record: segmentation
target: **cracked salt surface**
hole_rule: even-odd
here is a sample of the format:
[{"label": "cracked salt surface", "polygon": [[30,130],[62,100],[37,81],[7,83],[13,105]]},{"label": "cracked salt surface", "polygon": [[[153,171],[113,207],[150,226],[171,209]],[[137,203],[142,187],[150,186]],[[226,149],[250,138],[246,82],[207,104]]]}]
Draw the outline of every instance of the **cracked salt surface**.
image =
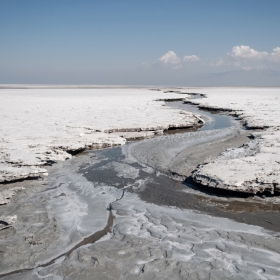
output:
[{"label": "cracked salt surface", "polygon": [[[205,278],[220,279],[230,278],[267,279],[277,279],[280,272],[279,265],[280,249],[277,234],[265,230],[260,227],[237,223],[228,219],[210,216],[188,209],[183,210],[175,207],[165,207],[143,202],[136,194],[126,192],[120,200],[111,204],[115,216],[112,234],[107,236],[94,245],[89,245],[79,248],[60,264],[36,269],[38,275],[43,278],[48,275],[64,277],[74,280],[77,274],[80,279],[87,279],[93,275],[99,279],[106,279],[112,277],[119,279],[134,279],[134,277],[145,279],[180,279],[184,278],[191,279]],[[113,160],[113,166],[121,166],[125,169],[125,164],[116,164],[118,159],[122,162],[126,162],[127,158],[122,155],[120,147],[105,151],[93,152],[89,154],[100,154],[88,166],[81,169],[87,178],[98,180],[102,172],[106,172],[106,168],[100,168],[100,162],[106,166],[109,159]],[[125,180],[118,187],[123,188],[130,179],[123,176],[124,173],[115,170],[115,178],[121,177]],[[32,278],[30,273],[22,274],[20,279],[39,279],[36,277]],[[146,176],[150,176],[152,170],[150,169]],[[148,181],[144,188],[150,187]],[[99,166],[95,170],[94,165]],[[154,140],[147,140],[146,143]],[[127,160],[132,164],[131,160]]]},{"label": "cracked salt surface", "polygon": [[[99,186],[97,190],[91,182],[86,181],[81,175],[75,172],[83,161],[83,156],[56,166],[47,183],[47,188],[42,192],[39,182],[26,182],[33,191],[29,194],[19,197],[15,204],[8,204],[6,208],[2,211],[3,216],[7,216],[6,213],[11,212],[17,212],[17,220],[15,225],[8,234],[10,234],[10,238],[6,238],[4,230],[3,232],[4,236],[0,234],[0,238],[2,239],[0,269],[2,273],[17,270],[35,267],[41,264],[46,263],[55,257],[70,249],[83,238],[105,227],[106,225],[109,213],[106,209],[106,205],[121,195],[121,191],[115,188],[108,186]],[[16,243],[16,247],[11,245]]]},{"label": "cracked salt surface", "polygon": [[92,149],[110,147],[117,145],[123,145],[126,141],[118,132],[133,133],[134,137],[137,131],[141,136],[154,135],[157,131],[161,131],[172,127],[190,127],[198,124],[199,120],[197,116],[189,112],[172,109],[165,106],[163,101],[154,101],[163,96],[167,99],[177,97],[177,93],[166,93],[141,89],[130,89],[126,88],[120,89],[105,88],[93,89],[58,88],[46,89],[6,89],[0,88],[0,95],[0,182],[10,181],[47,175],[44,165],[72,158],[72,154],[88,148]]},{"label": "cracked salt surface", "polygon": [[[107,206],[110,202],[116,217],[111,235],[104,236],[98,243],[79,247],[67,257],[63,257],[47,267],[39,267],[31,271],[3,277],[7,279],[78,279],[89,279],[93,276],[98,279],[116,278],[121,279],[268,279],[279,279],[280,250],[279,233],[267,231],[260,227],[238,223],[228,219],[208,215],[188,209],[179,209],[173,206],[168,207],[145,202],[139,198],[154,182],[155,169],[147,164],[161,168],[169,164],[160,157],[154,157],[148,153],[141,156],[137,145],[133,143],[130,150],[126,147],[107,150],[100,158],[92,157],[93,153],[75,158],[68,162],[49,168],[50,172],[49,182],[43,180],[45,191],[34,182],[28,182],[29,187],[21,191],[20,196],[13,196],[13,202],[4,207],[3,214],[8,217],[12,213],[17,212],[17,219],[13,227],[0,231],[1,245],[1,268],[3,272],[32,267],[40,263],[45,263],[72,247],[85,237],[105,227],[108,216]],[[169,143],[179,144],[175,151],[168,143],[170,151],[165,152],[169,158],[183,156],[183,136],[165,136]],[[111,174],[107,181],[99,180],[90,182],[85,179],[91,174],[85,173],[85,178],[77,171],[82,164],[84,173],[91,166],[96,165],[98,174],[103,173],[105,179],[110,172]],[[133,176],[140,184],[132,194],[133,187],[128,188],[121,200],[115,201],[123,195],[123,188],[136,182]],[[117,161],[118,155],[114,155],[115,151],[124,152],[126,156],[130,153],[128,160],[121,154],[121,162]],[[227,142],[232,135],[226,129],[220,132]],[[109,163],[114,160],[111,171],[100,167]],[[215,136],[209,132],[202,132],[204,137],[209,134],[215,146]],[[129,164],[132,168],[128,176],[125,170]],[[144,142],[146,146],[153,145],[154,140]],[[173,162],[173,166],[178,172],[178,162]],[[139,147],[144,144],[139,141]],[[255,147],[250,146],[251,152]],[[207,198],[206,193],[201,196]],[[159,139],[158,143],[165,142]],[[188,140],[192,142],[191,135]],[[239,150],[235,156],[240,155]]]},{"label": "cracked salt surface", "polygon": [[[214,159],[206,165],[199,166],[193,175],[193,179],[197,182],[206,186],[236,191],[246,192],[255,194],[265,192],[274,193],[280,191],[280,164],[279,160],[280,156],[280,89],[276,88],[196,88],[192,90],[206,95],[206,98],[193,100],[200,108],[213,109],[225,111],[229,111],[240,118],[243,123],[250,129],[259,128],[264,130],[257,132],[253,132],[252,135],[257,143],[254,150],[254,156],[251,155],[252,151],[250,144],[244,148],[237,150],[231,150],[227,154],[227,158],[223,155]],[[233,155],[229,156],[230,152]]]},{"label": "cracked salt surface", "polygon": [[159,206],[141,201],[135,194],[125,193],[124,197],[113,205],[115,218],[112,239],[106,239],[101,242],[79,248],[68,257],[60,262],[44,268],[38,268],[32,273],[28,272],[13,276],[8,279],[39,279],[47,276],[70,279],[76,279],[78,274],[80,279],[88,279],[94,275],[97,279],[107,279],[111,277],[118,279],[208,279],[278,279],[280,272],[279,266],[280,248],[277,236],[258,227],[234,222],[227,219],[217,218],[191,211]]}]

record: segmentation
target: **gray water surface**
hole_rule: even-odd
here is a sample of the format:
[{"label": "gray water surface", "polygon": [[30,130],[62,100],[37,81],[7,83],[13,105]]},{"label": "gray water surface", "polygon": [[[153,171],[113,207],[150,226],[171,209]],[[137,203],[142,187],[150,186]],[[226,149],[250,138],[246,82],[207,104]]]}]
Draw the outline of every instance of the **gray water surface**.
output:
[{"label": "gray water surface", "polygon": [[[94,151],[88,153],[96,158],[96,163],[81,167],[80,172],[90,181],[96,183],[108,185],[120,189],[125,189],[125,191],[137,193],[144,201],[160,205],[173,206],[180,208],[192,209],[218,217],[227,217],[239,222],[261,226],[269,230],[280,231],[280,221],[277,216],[280,210],[280,205],[274,204],[270,202],[252,197],[245,197],[241,195],[227,192],[218,194],[200,189],[192,182],[191,177],[184,180],[174,180],[167,176],[158,169],[152,166],[147,167],[139,162],[132,162],[123,151],[129,149],[118,147],[104,150]],[[173,108],[178,108],[196,113],[202,114],[206,121],[205,125],[197,130],[200,131],[229,128],[234,125],[234,119],[226,115],[219,115],[199,110],[193,106],[179,102],[173,102],[167,104]],[[164,136],[158,137],[154,139],[145,140],[145,145],[149,150],[149,143],[155,143],[155,139],[161,139],[161,141],[171,141],[173,144],[177,136],[176,135]],[[126,148],[134,143],[126,143]],[[181,133],[179,138],[184,138]]]},{"label": "gray water surface", "polygon": [[201,115],[206,122],[205,123],[202,127],[198,128],[198,131],[210,130],[217,129],[221,129],[231,127],[233,124],[233,117],[226,115],[219,114],[211,112],[211,113],[205,110],[202,110],[193,105],[187,104],[185,104],[181,102],[167,102],[167,106],[172,108],[184,110],[195,113]]}]

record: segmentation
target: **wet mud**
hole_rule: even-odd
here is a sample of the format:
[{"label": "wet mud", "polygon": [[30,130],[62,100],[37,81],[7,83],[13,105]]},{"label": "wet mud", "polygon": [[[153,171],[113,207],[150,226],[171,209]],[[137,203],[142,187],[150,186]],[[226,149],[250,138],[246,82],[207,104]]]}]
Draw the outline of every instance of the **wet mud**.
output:
[{"label": "wet mud", "polygon": [[[210,156],[216,156],[228,148],[238,147],[249,141],[250,134],[245,132],[224,141],[198,145],[187,150],[181,154],[189,163],[189,169],[184,171],[183,181],[179,175],[179,180],[173,180],[177,177],[170,178],[175,172],[171,169],[169,175],[154,168],[153,172],[150,175],[143,171],[143,166],[136,162],[131,163],[127,160],[120,147],[101,151],[90,152],[102,160],[98,164],[87,167],[83,166],[80,170],[89,181],[102,182],[109,184],[118,188],[124,188],[129,185],[126,191],[137,193],[142,200],[151,203],[185,209],[191,209],[215,216],[233,219],[238,222],[260,226],[269,230],[280,232],[280,221],[279,217],[280,207],[279,201],[261,196],[255,196],[233,192],[207,189],[193,182],[190,176],[192,171],[198,164],[202,163]],[[213,114],[190,105],[179,102],[169,102],[168,106],[201,114],[207,123],[203,126],[195,129],[166,131],[165,134],[183,133],[194,131],[201,131],[217,129],[224,129],[233,125],[234,118],[227,115]],[[113,169],[102,169],[102,166],[112,161],[121,162],[138,169],[139,173],[138,181],[145,182],[141,188],[137,187],[137,183],[136,179],[120,177]]]},{"label": "wet mud", "polygon": [[107,234],[111,232],[111,228],[113,224],[114,217],[111,211],[108,218],[108,222],[106,226],[103,230],[98,231],[91,235],[85,238],[79,243],[75,245],[75,246],[65,253],[64,253],[57,257],[46,263],[33,268],[14,271],[4,274],[0,274],[0,278],[17,274],[30,271],[35,269],[36,268],[42,268],[47,267],[55,263],[55,261],[62,257],[69,257],[70,254],[77,249],[85,245],[92,244],[93,244]]},{"label": "wet mud", "polygon": [[[110,232],[114,224],[113,209],[118,216],[125,212],[119,200],[129,193],[137,194],[140,199],[150,205],[167,206],[171,208],[190,209],[195,212],[209,214],[209,218],[214,217],[228,218],[232,220],[250,225],[256,225],[275,232],[280,232],[280,222],[279,218],[280,204],[278,199],[254,196],[230,192],[224,192],[203,188],[192,181],[190,175],[192,170],[210,156],[215,156],[229,148],[240,146],[248,141],[249,134],[245,132],[240,134],[235,134],[221,142],[214,141],[192,146],[178,154],[168,172],[136,160],[130,160],[124,146],[95,151],[83,152],[83,156],[89,159],[78,163],[78,173],[92,184],[83,190],[84,183],[75,185],[65,196],[66,185],[71,183],[71,179],[64,180],[60,184],[57,180],[55,186],[41,182],[45,189],[38,190],[38,195],[44,196],[49,193],[58,191],[53,198],[62,200],[75,193],[76,197],[85,197],[88,204],[97,203],[101,196],[92,200],[90,188],[104,196],[112,190],[119,189],[115,200],[111,200],[105,211],[109,210],[109,215],[106,226],[101,230],[97,231],[78,241],[66,252],[51,259],[36,267],[52,271],[61,257],[65,257],[61,265],[65,265],[69,262],[72,270],[78,269],[71,258],[78,251],[90,244],[95,244],[92,248],[94,257],[102,259],[102,255],[107,249],[109,257],[116,246],[122,247],[122,238],[128,244],[129,235],[121,235],[121,239],[110,249],[107,245],[114,241],[95,243]],[[195,129],[196,132],[217,129],[226,129],[232,127],[234,119],[225,115],[214,115],[203,111],[203,118],[207,121],[204,126]],[[27,278],[33,273],[34,268],[17,270],[16,266],[12,272],[0,275],[0,277],[19,277],[26,272]],[[163,142],[173,140],[180,134],[192,131],[188,130],[169,130],[161,138]],[[190,105],[185,105],[180,102],[173,102],[169,105],[199,113],[202,111]],[[11,227],[2,231],[8,235],[13,228]],[[129,249],[134,252],[138,246],[133,242],[133,246]],[[106,246],[98,254],[95,248]],[[149,155],[149,141],[146,145]],[[179,169],[184,158],[185,164]],[[63,278],[66,270],[62,270]],[[81,187],[81,193],[76,192]],[[121,227],[116,226],[116,231]],[[115,270],[111,270],[114,276]],[[126,146],[133,144],[129,142]],[[144,265],[142,269],[144,274]]]},{"label": "wet mud", "polygon": [[[193,182],[191,178],[187,178],[182,181],[175,180],[161,174],[159,170],[154,170],[152,174],[148,174],[142,170],[144,168],[137,163],[131,163],[131,166],[139,169],[139,176],[137,179],[125,178],[117,175],[115,171],[111,169],[103,169],[101,167],[112,161],[127,163],[120,147],[111,149],[93,152],[97,158],[104,159],[96,165],[84,166],[79,171],[85,176],[87,180],[94,182],[102,182],[120,189],[127,187],[126,191],[138,194],[141,199],[149,203],[153,203],[158,205],[176,207],[182,209],[192,209],[207,214],[218,217],[229,218],[238,222],[260,226],[269,230],[280,232],[280,222],[279,217],[280,207],[280,203],[275,203],[262,197],[227,191],[213,191],[202,188]],[[138,181],[145,182],[142,188],[137,187]]]},{"label": "wet mud", "polygon": [[184,184],[180,182],[175,182],[163,176],[159,178],[160,184],[154,183],[150,183],[146,189],[139,194],[142,200],[159,205],[172,206],[183,209],[193,209],[213,216],[227,218],[243,223],[260,226],[266,229],[280,232],[280,222],[279,217],[280,205],[269,202],[257,201],[262,199],[252,197],[236,199],[236,194],[225,194],[224,192],[222,199],[216,198],[213,196],[203,196],[198,194],[188,193],[190,188],[195,188],[188,180],[184,180]]}]

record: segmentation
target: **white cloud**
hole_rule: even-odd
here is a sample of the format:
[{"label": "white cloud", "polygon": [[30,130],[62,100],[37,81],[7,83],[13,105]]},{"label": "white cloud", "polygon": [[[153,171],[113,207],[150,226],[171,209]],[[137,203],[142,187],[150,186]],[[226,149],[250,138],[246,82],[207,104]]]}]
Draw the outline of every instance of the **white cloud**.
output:
[{"label": "white cloud", "polygon": [[273,61],[280,62],[280,47],[275,47],[277,48],[274,48],[271,54],[271,57]]},{"label": "white cloud", "polygon": [[173,69],[177,70],[175,69],[182,69],[183,68],[182,64],[177,64],[179,65],[175,65],[174,64]]},{"label": "white cloud", "polygon": [[196,62],[200,61],[200,58],[198,56],[194,55],[189,55],[191,56],[185,56],[183,59],[184,62]]},{"label": "white cloud", "polygon": [[159,57],[159,61],[165,64],[179,64],[181,60],[173,51],[169,51],[165,54],[160,58]]},{"label": "white cloud", "polygon": [[280,69],[280,47],[276,47],[270,51],[259,51],[248,46],[244,45],[236,45],[226,54],[215,59],[207,58],[209,59],[202,59],[194,54],[185,56],[181,58],[173,51],[168,51],[154,63],[164,65],[171,69],[177,70],[184,69],[181,71],[189,71],[191,67],[196,71],[209,71],[213,67],[218,67],[219,71],[231,71],[242,70],[249,71],[253,69],[266,69],[268,68],[278,72]]},{"label": "white cloud", "polygon": [[213,66],[221,66],[225,64],[226,64],[226,63],[223,58],[220,57],[219,59],[214,61],[210,61],[210,65]]},{"label": "white cloud", "polygon": [[266,52],[260,52],[249,47],[249,46],[242,45],[240,46],[234,46],[231,51],[231,52],[228,53],[228,55],[234,58],[240,59],[244,58],[255,59],[262,59],[270,55]]},{"label": "white cloud", "polygon": [[243,70],[247,71],[251,71],[253,68],[249,66],[246,66],[242,68]]},{"label": "white cloud", "polygon": [[272,55],[280,56],[280,47],[277,47],[273,49]]}]

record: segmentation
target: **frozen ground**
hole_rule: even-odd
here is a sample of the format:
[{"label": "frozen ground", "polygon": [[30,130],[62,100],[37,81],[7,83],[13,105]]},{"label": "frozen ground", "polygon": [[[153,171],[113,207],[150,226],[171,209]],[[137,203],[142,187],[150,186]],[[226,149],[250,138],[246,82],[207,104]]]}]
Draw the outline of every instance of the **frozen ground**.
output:
[{"label": "frozen ground", "polygon": [[126,140],[121,135],[127,133],[127,137],[149,136],[171,127],[187,127],[195,125],[201,122],[194,114],[166,107],[163,101],[154,101],[158,99],[167,99],[178,98],[178,94],[144,89],[114,89],[110,88],[88,89],[63,88],[39,89],[25,88],[27,89],[0,89],[0,182],[46,175],[46,170],[43,165],[54,162],[61,161],[71,158],[71,154],[86,148],[101,148],[124,144]]},{"label": "frozen ground", "polygon": [[212,187],[252,193],[262,192],[266,191],[272,193],[280,191],[280,92],[280,88],[194,88],[185,90],[193,92],[205,94],[206,98],[192,100],[202,108],[230,111],[230,113],[239,117],[246,126],[251,129],[258,128],[262,130],[251,133],[254,139],[242,148],[230,150],[213,160],[213,162],[198,167],[193,174],[194,180],[206,186]]}]

